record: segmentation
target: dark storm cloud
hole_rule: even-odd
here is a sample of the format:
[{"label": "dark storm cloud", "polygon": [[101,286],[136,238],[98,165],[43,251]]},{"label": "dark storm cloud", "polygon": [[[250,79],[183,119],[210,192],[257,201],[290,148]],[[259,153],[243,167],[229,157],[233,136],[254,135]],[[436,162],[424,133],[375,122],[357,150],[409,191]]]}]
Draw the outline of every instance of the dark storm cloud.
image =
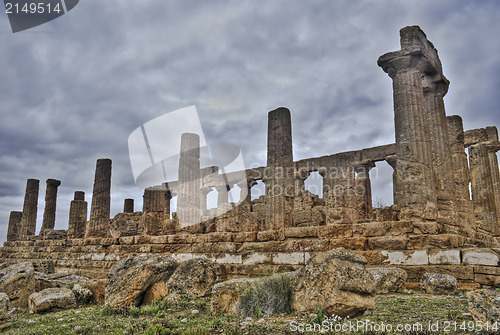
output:
[{"label": "dark storm cloud", "polygon": [[[500,123],[498,93],[499,89],[500,15],[498,2],[416,1],[271,1],[267,2],[241,1],[95,1],[80,2],[69,14],[44,25],[18,34],[2,34],[0,97],[1,101],[0,148],[0,239],[4,238],[9,210],[21,210],[26,178],[40,178],[39,226],[43,205],[46,178],[56,178],[62,181],[59,194],[57,228],[66,229],[69,203],[75,190],[84,190],[90,203],[95,160],[102,157],[113,159],[112,213],[121,211],[123,198],[136,198],[136,208],[140,210],[142,190],[135,188],[128,157],[127,139],[130,133],[142,124],[165,113],[196,104],[208,140],[234,143],[241,147],[246,165],[264,165],[266,158],[267,111],[282,106],[290,108],[292,115],[295,158],[299,159],[394,142],[391,80],[376,64],[377,58],[384,53],[399,49],[399,29],[407,25],[419,24],[438,48],[446,75],[452,82],[446,101],[448,114],[462,114],[466,129]],[[388,170],[374,181],[374,187],[387,205],[391,200],[391,174]],[[5,16],[0,22],[0,29],[9,30]]]}]

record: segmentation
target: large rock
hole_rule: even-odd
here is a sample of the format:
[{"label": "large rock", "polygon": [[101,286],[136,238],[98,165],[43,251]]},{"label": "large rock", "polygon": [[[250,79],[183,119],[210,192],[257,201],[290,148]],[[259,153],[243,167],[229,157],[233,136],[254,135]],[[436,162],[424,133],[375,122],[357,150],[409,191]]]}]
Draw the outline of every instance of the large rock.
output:
[{"label": "large rock", "polygon": [[83,287],[88,289],[92,292],[93,302],[94,302],[101,305],[105,304],[105,291],[106,279],[99,279],[101,280],[87,281],[89,282],[78,283]]},{"label": "large rock", "polygon": [[29,313],[42,313],[60,309],[64,309],[75,308],[76,306],[75,296],[71,290],[66,288],[50,288],[39,292],[31,294],[29,297]]},{"label": "large rock", "polygon": [[420,286],[422,290],[426,291],[427,293],[436,294],[450,294],[454,293],[457,289],[458,283],[456,278],[450,275],[434,273],[425,273],[422,277]]},{"label": "large rock", "polygon": [[28,304],[28,297],[36,291],[35,286],[34,274],[35,270],[33,265],[30,261],[12,265],[0,271],[0,292],[5,292],[9,296],[10,304],[14,307],[26,308]]},{"label": "large rock", "polygon": [[375,282],[375,294],[382,294],[395,292],[406,282],[407,278],[407,272],[403,269],[392,267],[377,267],[373,268],[367,268],[374,278]]},{"label": "large rock", "polygon": [[212,292],[211,306],[213,314],[217,315],[224,314],[235,314],[235,306],[237,302],[239,297],[246,289],[250,287],[252,283],[256,281],[256,279],[251,279],[243,278],[241,279],[235,279],[215,284],[213,287]]},{"label": "large rock", "polygon": [[36,272],[34,274],[35,286],[36,292],[49,288],[66,287],[77,284],[85,283],[91,280],[88,278],[79,276],[63,272],[57,273],[47,274]]},{"label": "large rock", "polygon": [[218,264],[212,261],[205,259],[197,258],[180,263],[179,267],[175,271],[168,281],[167,284],[168,299],[172,301],[186,299],[190,300],[206,296],[210,294],[214,285],[218,282],[220,282],[224,276],[223,268]]},{"label": "large rock", "polygon": [[5,293],[0,293],[0,316],[4,315],[9,312],[10,306],[10,301],[8,295]]},{"label": "large rock", "polygon": [[92,291],[88,288],[83,286],[80,284],[75,284],[72,289],[71,289],[75,297],[77,304],[81,305],[85,305],[93,301],[93,295]]},{"label": "large rock", "polygon": [[112,267],[105,288],[105,303],[111,307],[124,306],[138,306],[142,304],[146,293],[155,283],[168,281],[168,280],[179,264],[171,257],[155,255],[147,255],[145,256],[133,256],[118,262]]},{"label": "large rock", "polygon": [[291,275],[293,291],[292,308],[296,313],[313,313],[320,307],[325,315],[337,315],[342,317],[362,315],[366,309],[372,309],[374,304],[375,281],[372,274],[365,268],[366,260],[363,256],[357,255],[342,248],[338,248],[326,253],[319,254],[308,260],[305,266]]},{"label": "large rock", "polygon": [[496,322],[500,322],[500,292],[495,290],[487,289],[479,289],[481,290],[470,291],[466,293],[468,301],[468,309],[474,319],[483,323],[484,324],[489,321],[490,325]]}]

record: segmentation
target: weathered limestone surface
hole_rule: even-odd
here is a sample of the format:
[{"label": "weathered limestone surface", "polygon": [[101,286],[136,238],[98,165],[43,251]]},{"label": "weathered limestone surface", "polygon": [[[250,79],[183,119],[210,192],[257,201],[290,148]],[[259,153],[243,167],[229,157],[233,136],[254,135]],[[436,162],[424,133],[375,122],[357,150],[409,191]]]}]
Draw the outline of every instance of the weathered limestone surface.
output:
[{"label": "weathered limestone surface", "polygon": [[77,306],[74,294],[70,289],[66,288],[49,288],[39,292],[31,294],[29,298],[29,312],[33,314],[36,313],[42,313],[60,309],[65,309],[74,308]]},{"label": "weathered limestone surface", "polygon": [[110,197],[111,185],[111,176],[112,170],[111,168],[112,164],[111,160],[106,158],[97,160],[95,174],[91,208],[90,219],[87,229],[86,234],[87,237],[106,237],[110,217],[111,195]]},{"label": "weathered limestone surface", "polygon": [[35,234],[38,203],[39,180],[33,179],[28,179],[27,183],[25,196],[24,201],[22,216],[19,233],[19,239],[26,240],[30,236],[36,235]]},{"label": "weathered limestone surface", "polygon": [[61,183],[59,180],[51,179],[47,179],[46,184],[45,209],[44,212],[42,226],[41,230],[54,229],[55,223],[56,213],[57,193],[57,189]]}]

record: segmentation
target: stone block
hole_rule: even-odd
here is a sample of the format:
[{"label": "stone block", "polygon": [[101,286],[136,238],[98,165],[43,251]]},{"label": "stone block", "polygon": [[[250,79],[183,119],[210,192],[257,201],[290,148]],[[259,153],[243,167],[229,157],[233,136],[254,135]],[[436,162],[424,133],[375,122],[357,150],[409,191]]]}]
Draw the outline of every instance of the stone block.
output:
[{"label": "stone block", "polygon": [[252,242],[256,241],[257,237],[257,233],[255,232],[241,232],[239,233],[235,233],[233,237],[233,241],[239,243],[248,242]]},{"label": "stone block", "polygon": [[405,251],[407,252],[399,251],[381,251],[382,255],[386,256],[387,260],[383,262],[391,265],[425,265],[429,264],[429,259],[428,255],[426,251]]},{"label": "stone block", "polygon": [[498,266],[499,262],[499,255],[494,252],[490,249],[467,249],[462,251],[462,257],[464,265],[481,265],[494,266]]},{"label": "stone block", "polygon": [[458,250],[431,250],[427,253],[429,253],[429,262],[430,264],[439,265],[460,265],[461,262],[460,257],[460,251]]},{"label": "stone block", "polygon": [[270,263],[272,260],[272,254],[268,253],[253,253],[242,257],[244,258],[243,259],[243,264],[246,265],[250,265],[263,264]]},{"label": "stone block", "polygon": [[367,241],[367,238],[361,237],[353,237],[351,238],[340,238],[330,239],[330,244],[329,248],[332,249],[342,247],[349,250],[365,250],[366,245]]},{"label": "stone block", "polygon": [[494,275],[482,274],[478,273],[474,275],[474,279],[477,283],[490,286],[500,286],[500,276]]},{"label": "stone block", "polygon": [[323,238],[331,238],[352,237],[353,235],[353,231],[350,225],[337,224],[334,224],[330,225],[317,227],[318,237]]},{"label": "stone block", "polygon": [[317,237],[318,235],[318,227],[310,226],[312,227],[295,227],[285,228],[285,238],[298,238]]},{"label": "stone block", "polygon": [[368,239],[368,248],[371,249],[399,250],[403,250],[407,249],[408,238],[399,236],[383,236],[379,237],[373,237]]},{"label": "stone block", "polygon": [[312,222],[312,214],[311,210],[301,210],[297,211],[294,211],[293,214],[293,221],[295,225],[297,225],[303,223]]},{"label": "stone block", "polygon": [[303,252],[295,252],[291,253],[278,253],[274,255],[273,254],[272,262],[275,264],[284,264],[297,265],[304,264],[305,262],[305,257]]},{"label": "stone block", "polygon": [[428,234],[435,235],[440,234],[443,230],[443,228],[441,224],[435,223],[427,223],[415,222],[413,223],[414,229],[413,233],[416,234]]},{"label": "stone block", "polygon": [[272,241],[276,241],[283,240],[283,235],[280,231],[274,230],[267,230],[269,231],[258,232],[257,235],[257,241],[261,242]]}]

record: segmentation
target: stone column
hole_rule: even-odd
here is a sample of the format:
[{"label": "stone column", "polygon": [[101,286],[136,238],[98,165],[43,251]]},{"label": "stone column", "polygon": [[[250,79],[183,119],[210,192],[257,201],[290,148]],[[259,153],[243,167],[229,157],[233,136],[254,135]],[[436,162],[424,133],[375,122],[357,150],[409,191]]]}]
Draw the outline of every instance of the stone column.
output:
[{"label": "stone column", "polygon": [[87,235],[89,237],[106,237],[108,229],[110,214],[111,196],[110,198],[111,186],[112,161],[106,158],[97,160],[96,166],[91,208],[90,219]]},{"label": "stone column", "polygon": [[30,236],[34,236],[36,230],[37,208],[38,202],[39,184],[39,180],[35,179],[28,179],[26,189],[23,207],[22,217],[20,226],[19,237],[20,240],[26,240]]},{"label": "stone column", "polygon": [[190,226],[200,223],[201,219],[200,203],[201,195],[200,164],[200,139],[199,135],[191,133],[183,133],[181,139],[181,144],[178,179],[179,185],[178,189],[177,212],[179,223],[181,229]]},{"label": "stone column", "polygon": [[228,185],[221,185],[215,187],[218,193],[217,204],[218,208],[226,206],[229,202],[229,189]]},{"label": "stone column", "polygon": [[473,214],[473,208],[469,188],[470,180],[468,158],[464,146],[464,132],[462,118],[459,116],[455,115],[447,117],[448,127],[450,142],[450,151],[453,164],[452,168],[455,185],[455,199],[458,216],[458,223],[464,227],[468,227],[473,228],[469,225],[475,221],[472,220]]},{"label": "stone column", "polygon": [[293,199],[295,195],[294,178],[294,170],[292,144],[292,131],[290,110],[281,107],[268,113],[268,145],[266,175],[267,176],[264,181],[266,185],[267,207],[268,214],[266,220],[266,229],[282,229],[293,226]]},{"label": "stone column", "polygon": [[207,197],[209,193],[213,190],[212,187],[202,187],[200,190],[201,197],[200,200],[200,209],[203,217],[204,216],[206,215],[207,207]]},{"label": "stone column", "polygon": [[433,174],[432,155],[423,89],[422,78],[428,73],[438,73],[432,53],[437,54],[419,27],[406,27],[401,30],[401,42],[402,50],[385,54],[379,58],[378,64],[393,79],[396,144],[397,162],[396,160],[397,186],[395,204],[400,207],[403,218],[410,219],[437,219],[437,198]]},{"label": "stone column", "polygon": [[490,169],[492,174],[493,194],[494,192],[495,203],[497,214],[497,220],[499,220],[498,224],[500,225],[500,175],[498,159],[497,154],[499,143],[498,131],[496,127],[486,127],[487,137],[488,135],[488,141],[497,145],[489,146],[489,153]]},{"label": "stone column", "polygon": [[22,212],[16,211],[14,211],[10,212],[8,227],[7,236],[7,241],[17,241],[19,233],[20,225],[22,217]]},{"label": "stone column", "polygon": [[375,167],[375,163],[371,162],[354,167],[355,168],[356,175],[355,182],[355,186],[354,191],[357,198],[357,203],[359,210],[359,215],[360,219],[368,219],[372,218],[372,197],[371,182],[369,173],[372,168]]},{"label": "stone column", "polygon": [[484,143],[479,143],[474,145],[469,146],[469,161],[471,181],[472,198],[474,207],[474,212],[478,221],[480,222],[480,228],[491,233],[496,235],[498,231],[496,213],[496,207],[493,189],[493,183],[488,146]]},{"label": "stone column", "polygon": [[124,200],[124,208],[123,212],[126,213],[134,213],[134,199],[129,199],[131,198]]},{"label": "stone column", "polygon": [[424,92],[426,120],[429,127],[428,136],[429,136],[432,153],[432,164],[437,191],[438,216],[449,222],[453,222],[455,218],[455,184],[453,176],[453,162],[451,157],[450,144],[444,101],[443,99],[448,90],[449,82],[441,72],[431,75],[424,76]]},{"label": "stone column", "polygon": [[49,229],[53,230],[55,225],[56,210],[57,196],[57,189],[61,183],[59,180],[52,179],[48,179],[46,182],[45,208],[44,213],[41,231]]},{"label": "stone column", "polygon": [[88,205],[85,199],[85,193],[81,191],[76,191],[74,194],[74,199],[75,200],[71,201],[69,215],[68,233],[68,237],[72,239],[80,238],[84,238],[86,233],[87,213],[88,209]]},{"label": "stone column", "polygon": [[305,195],[305,180],[309,177],[310,173],[309,171],[303,170],[297,170],[294,177],[295,183],[295,196],[297,197],[301,197]]},{"label": "stone column", "polygon": [[245,202],[250,203],[251,199],[251,188],[258,183],[253,180],[244,180],[237,184],[240,189],[240,201],[241,203]]},{"label": "stone column", "polygon": [[170,198],[167,202],[167,191],[162,187],[153,187],[145,189],[143,197],[143,212],[163,212],[168,210],[168,214],[170,211]]}]

